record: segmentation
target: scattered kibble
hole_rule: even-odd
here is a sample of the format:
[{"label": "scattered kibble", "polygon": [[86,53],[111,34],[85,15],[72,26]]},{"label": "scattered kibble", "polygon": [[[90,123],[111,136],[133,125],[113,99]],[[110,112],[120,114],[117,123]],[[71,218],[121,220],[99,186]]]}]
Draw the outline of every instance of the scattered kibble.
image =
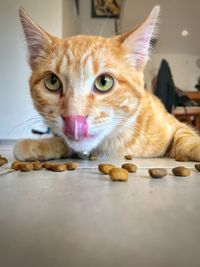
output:
[{"label": "scattered kibble", "polygon": [[190,170],[189,169],[185,167],[179,166],[180,167],[176,167],[172,169],[173,174],[176,176],[178,176],[185,177],[190,175]]},{"label": "scattered kibble", "polygon": [[152,168],[148,170],[149,174],[152,178],[162,178],[166,176],[167,174],[167,170],[163,168]]},{"label": "scattered kibble", "polygon": [[39,161],[35,161],[31,163],[33,163],[33,169],[35,170],[39,170],[43,169],[43,165],[45,165],[41,162]]},{"label": "scattered kibble", "polygon": [[109,170],[109,175],[111,179],[111,180],[116,181],[124,181],[128,180],[128,171],[126,169],[122,168],[113,168]]},{"label": "scattered kibble", "polygon": [[199,171],[200,171],[200,164],[195,164],[195,169]]},{"label": "scattered kibble", "polygon": [[1,166],[7,163],[8,162],[7,158],[3,157],[0,157],[0,166]]},{"label": "scattered kibble", "polygon": [[15,170],[19,170],[18,167],[21,162],[17,160],[15,162],[14,160],[11,166],[11,168]]},{"label": "scattered kibble", "polygon": [[104,163],[98,165],[98,167],[99,171],[103,173],[104,174],[108,174],[111,169],[116,167],[114,166],[116,165],[110,164],[102,164]]},{"label": "scattered kibble", "polygon": [[19,170],[25,172],[32,171],[33,169],[33,163],[31,162],[19,162],[17,166],[16,164],[17,168],[17,170]]},{"label": "scattered kibble", "polygon": [[51,162],[45,162],[43,166],[44,168],[51,171],[60,172],[66,171],[66,168],[67,170],[66,164],[55,163]]},{"label": "scattered kibble", "polygon": [[133,155],[126,155],[123,157],[127,160],[132,160],[133,159]]},{"label": "scattered kibble", "polygon": [[75,162],[70,161],[72,162],[67,162],[66,165],[67,170],[76,170],[78,166],[79,165]]},{"label": "scattered kibble", "polygon": [[124,163],[124,165],[123,163],[121,167],[125,169],[129,172],[134,173],[137,171],[137,166],[134,164],[128,163]]}]

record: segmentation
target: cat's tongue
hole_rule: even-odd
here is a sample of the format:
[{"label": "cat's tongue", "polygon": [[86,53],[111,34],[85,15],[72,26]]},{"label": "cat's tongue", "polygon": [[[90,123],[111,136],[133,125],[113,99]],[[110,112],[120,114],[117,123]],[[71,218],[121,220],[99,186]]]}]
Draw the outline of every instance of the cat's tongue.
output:
[{"label": "cat's tongue", "polygon": [[85,116],[77,115],[71,115],[64,117],[64,134],[71,139],[76,140],[80,140],[84,138],[89,137],[88,134],[88,124]]}]

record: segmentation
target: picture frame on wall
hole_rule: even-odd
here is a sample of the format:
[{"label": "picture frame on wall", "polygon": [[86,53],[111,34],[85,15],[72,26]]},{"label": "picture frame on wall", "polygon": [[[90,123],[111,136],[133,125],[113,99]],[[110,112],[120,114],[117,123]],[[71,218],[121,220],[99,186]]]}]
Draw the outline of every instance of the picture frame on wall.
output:
[{"label": "picture frame on wall", "polygon": [[92,7],[92,18],[119,18],[120,14],[120,8],[121,0],[91,0]]}]

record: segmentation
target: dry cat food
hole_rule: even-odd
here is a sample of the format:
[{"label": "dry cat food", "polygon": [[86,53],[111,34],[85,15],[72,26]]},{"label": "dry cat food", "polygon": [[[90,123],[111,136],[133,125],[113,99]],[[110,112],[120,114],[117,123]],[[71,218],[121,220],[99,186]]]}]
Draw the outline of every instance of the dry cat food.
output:
[{"label": "dry cat food", "polygon": [[38,161],[35,161],[31,163],[33,164],[33,169],[36,170],[41,170],[42,169],[44,164],[42,162]]},{"label": "dry cat food", "polygon": [[133,159],[133,155],[126,155],[123,157],[127,160],[132,160]]},{"label": "dry cat food", "polygon": [[137,171],[137,166],[134,164],[128,163],[124,163],[124,165],[123,163],[121,167],[127,170],[127,171],[132,173]]},{"label": "dry cat food", "polygon": [[111,170],[110,168],[109,175],[111,179],[111,180],[116,181],[124,181],[128,180],[128,171],[126,169],[122,168],[112,168]]},{"label": "dry cat food", "polygon": [[66,164],[55,163],[51,162],[45,162],[43,166],[46,170],[48,170],[57,172],[61,172],[66,171],[67,167]]},{"label": "dry cat food", "polygon": [[15,168],[18,168],[14,170],[19,170],[25,172],[31,171],[35,168],[33,168],[33,163],[31,162],[18,162],[18,165],[16,162]]},{"label": "dry cat food", "polygon": [[152,168],[148,170],[149,174],[152,178],[162,178],[166,176],[167,174],[167,170],[163,168]]},{"label": "dry cat food", "polygon": [[39,161],[29,162],[25,162],[17,161],[17,160],[13,162],[11,166],[12,169],[17,170],[26,171],[37,170],[41,170],[43,167],[43,163]]},{"label": "dry cat food", "polygon": [[176,167],[172,169],[173,174],[176,176],[180,176],[185,177],[190,175],[190,170],[189,169],[185,167],[179,166],[180,167]]},{"label": "dry cat food", "polygon": [[11,168],[15,170],[19,170],[19,168],[18,167],[21,162],[16,160],[15,162],[14,160],[11,166]]},{"label": "dry cat food", "polygon": [[65,163],[67,170],[76,170],[78,166],[79,165],[75,162],[69,161],[71,162],[67,162],[66,165]]},{"label": "dry cat food", "polygon": [[194,165],[196,170],[200,171],[200,164],[196,164]]},{"label": "dry cat food", "polygon": [[103,173],[104,174],[108,174],[111,169],[116,167],[114,166],[116,165],[110,164],[102,164],[104,163],[98,165],[98,167],[99,171]]},{"label": "dry cat food", "polygon": [[1,166],[7,163],[8,162],[7,158],[1,156],[0,159],[0,166]]}]

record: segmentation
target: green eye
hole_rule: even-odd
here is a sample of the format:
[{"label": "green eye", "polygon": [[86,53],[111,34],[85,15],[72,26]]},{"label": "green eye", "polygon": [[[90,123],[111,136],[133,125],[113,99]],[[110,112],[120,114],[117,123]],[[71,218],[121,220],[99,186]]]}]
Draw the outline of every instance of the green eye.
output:
[{"label": "green eye", "polygon": [[111,76],[107,74],[102,74],[104,75],[101,75],[95,80],[94,87],[97,91],[104,92],[106,92],[110,90],[110,88],[111,90],[114,84],[114,81],[112,77]]},{"label": "green eye", "polygon": [[62,84],[60,80],[55,74],[51,73],[52,74],[48,74],[44,79],[44,83],[46,88],[51,91],[56,91],[62,88]]}]

